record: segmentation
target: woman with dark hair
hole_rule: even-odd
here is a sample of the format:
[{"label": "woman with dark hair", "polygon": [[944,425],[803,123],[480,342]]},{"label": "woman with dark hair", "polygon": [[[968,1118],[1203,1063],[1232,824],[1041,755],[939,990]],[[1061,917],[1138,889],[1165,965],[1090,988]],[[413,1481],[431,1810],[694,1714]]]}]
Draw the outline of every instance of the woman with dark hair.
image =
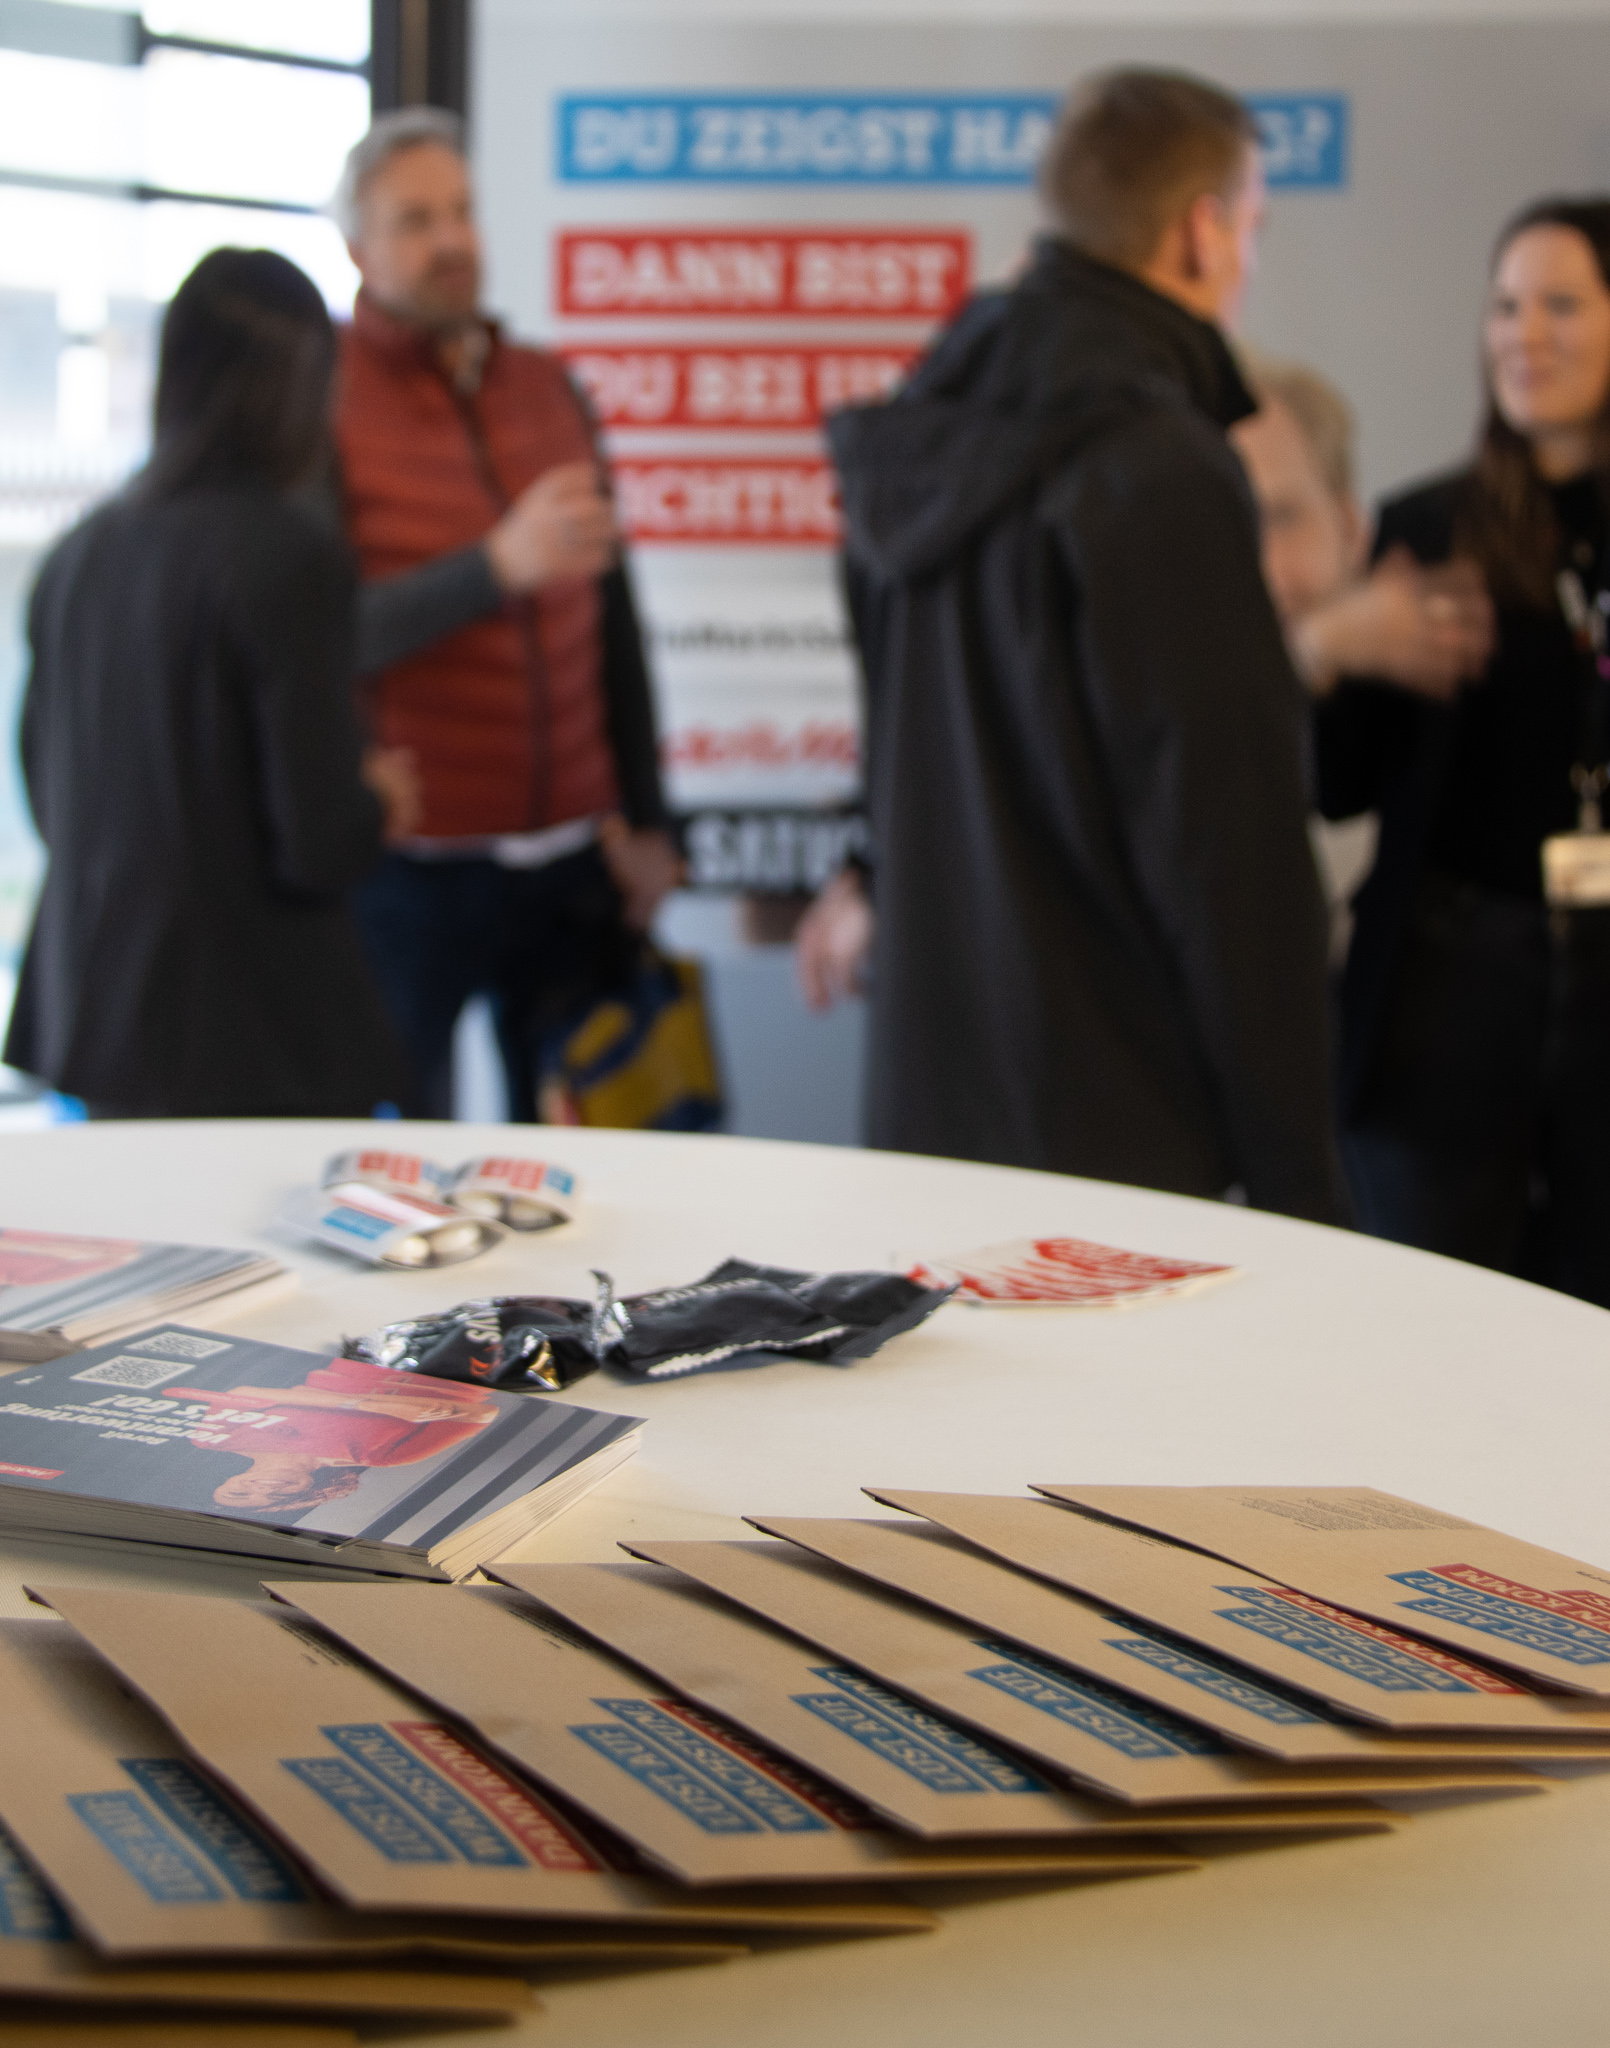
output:
[{"label": "woman with dark hair", "polygon": [[219,248],[199,262],[171,302],[162,328],[152,459],[132,485],[71,532],[44,562],[29,606],[31,665],[20,742],[30,805],[50,857],[3,1057],[108,1115],[365,1115],[409,1087],[344,900],[391,834],[412,826],[413,774],[406,756],[361,750],[352,683],[355,575],[344,544],[309,492],[330,470],[328,401],[336,345],[319,292],[293,264],[269,252]]},{"label": "woman with dark hair", "polygon": [[[1345,683],[1317,710],[1321,806],[1334,819],[1378,808],[1382,827],[1378,861],[1355,901],[1356,926],[1343,989],[1342,1108],[1344,1151],[1360,1224],[1378,1235],[1526,1276],[1610,1307],[1610,908],[1548,903],[1543,882],[1543,843],[1596,828],[1610,745],[1610,665],[1602,658],[1610,579],[1610,198],[1537,203],[1508,224],[1495,251],[1484,332],[1488,410],[1472,464],[1387,504],[1378,523],[1377,554],[1402,545],[1424,564],[1466,559],[1480,568],[1497,607],[1496,648],[1485,670],[1444,705],[1379,684]],[[1566,852],[1593,852],[1592,842],[1572,838]]]}]

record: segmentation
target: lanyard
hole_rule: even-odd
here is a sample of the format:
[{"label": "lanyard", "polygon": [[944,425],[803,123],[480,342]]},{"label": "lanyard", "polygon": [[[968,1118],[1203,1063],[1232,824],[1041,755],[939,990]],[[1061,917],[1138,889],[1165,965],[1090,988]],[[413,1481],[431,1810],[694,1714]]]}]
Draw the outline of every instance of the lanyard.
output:
[{"label": "lanyard", "polygon": [[1610,610],[1610,590],[1600,587],[1590,602],[1577,570],[1566,567],[1556,578],[1557,595],[1577,653],[1580,679],[1579,737],[1576,760],[1571,769],[1571,783],[1578,799],[1578,833],[1598,833],[1603,830],[1602,799],[1610,782],[1610,745],[1606,732],[1605,698],[1610,679],[1610,652],[1607,648],[1606,612]]}]

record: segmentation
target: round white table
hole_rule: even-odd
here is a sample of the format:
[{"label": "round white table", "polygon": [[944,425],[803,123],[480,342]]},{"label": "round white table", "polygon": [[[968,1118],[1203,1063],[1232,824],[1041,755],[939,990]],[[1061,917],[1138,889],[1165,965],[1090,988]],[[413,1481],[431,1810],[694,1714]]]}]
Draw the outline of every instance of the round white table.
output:
[{"label": "round white table", "polygon": [[[587,1207],[574,1228],[506,1243],[473,1264],[420,1275],[373,1272],[274,1234],[272,1210],[336,1148],[382,1135],[373,1124],[145,1124],[83,1126],[0,1137],[0,1223],[272,1249],[301,1273],[302,1291],[249,1314],[195,1318],[310,1348],[416,1311],[503,1291],[586,1294],[596,1265],[628,1292],[696,1277],[727,1254],[815,1270],[881,1265],[906,1253],[943,1254],[1018,1235],[1062,1233],[1238,1265],[1242,1277],[1199,1295],[1122,1312],[943,1309],[923,1327],[848,1370],[790,1363],[649,1387],[595,1375],[568,1398],[649,1418],[639,1455],[520,1555],[607,1559],[619,1537],[743,1535],[742,1514],[874,1514],[861,1485],[1020,1493],[1030,1481],[1362,1484],[1400,1493],[1593,1561],[1610,1561],[1610,1315],[1459,1264],[1244,1210],[1078,1180],[892,1155],[732,1139],[468,1126],[390,1126],[383,1138],[452,1161],[493,1148],[553,1155],[583,1175]],[[987,2048],[1001,2037],[1116,2048],[1396,2048],[1603,2047],[1610,2034],[1610,1776],[1598,1773],[1545,1794],[1424,1815],[1400,1835],[1223,1856],[1193,1875],[945,1905],[937,1935],[770,1953],[727,1967],[553,1986],[531,2035],[555,2048]],[[166,1582],[227,1593],[250,1590],[238,1569],[142,1560],[129,1552],[12,1540],[0,1545],[0,1612],[24,1612],[23,1579]]]}]

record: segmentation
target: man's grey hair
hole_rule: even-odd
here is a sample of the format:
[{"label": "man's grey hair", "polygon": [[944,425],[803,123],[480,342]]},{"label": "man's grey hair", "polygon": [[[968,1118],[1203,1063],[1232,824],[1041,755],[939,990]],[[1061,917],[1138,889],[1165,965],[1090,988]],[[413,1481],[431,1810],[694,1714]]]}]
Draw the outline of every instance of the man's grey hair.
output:
[{"label": "man's grey hair", "polygon": [[464,123],[458,115],[444,109],[420,105],[381,114],[348,153],[339,182],[325,209],[349,243],[358,240],[362,230],[362,204],[366,189],[379,170],[395,156],[411,148],[427,144],[443,145],[462,157],[465,153]]}]

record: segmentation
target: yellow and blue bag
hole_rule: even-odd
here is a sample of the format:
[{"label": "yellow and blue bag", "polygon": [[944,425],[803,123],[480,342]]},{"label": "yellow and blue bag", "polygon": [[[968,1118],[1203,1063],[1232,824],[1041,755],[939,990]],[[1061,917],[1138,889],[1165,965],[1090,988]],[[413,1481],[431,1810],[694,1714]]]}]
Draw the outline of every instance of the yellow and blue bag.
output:
[{"label": "yellow and blue bag", "polygon": [[670,957],[645,940],[632,970],[622,984],[552,1042],[541,1085],[540,1109],[545,1123],[677,1131],[712,1131],[720,1129],[725,1108],[706,1010],[701,969],[694,960]]}]

